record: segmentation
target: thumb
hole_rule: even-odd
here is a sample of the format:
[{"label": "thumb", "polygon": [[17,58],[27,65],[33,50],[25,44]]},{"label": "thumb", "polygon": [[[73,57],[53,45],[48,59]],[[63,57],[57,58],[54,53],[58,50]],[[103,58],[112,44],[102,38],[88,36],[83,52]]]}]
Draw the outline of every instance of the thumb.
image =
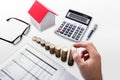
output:
[{"label": "thumb", "polygon": [[80,55],[77,53],[77,49],[74,47],[72,47],[71,52],[71,53],[73,57],[73,58],[78,65],[80,65],[82,63],[82,59]]}]

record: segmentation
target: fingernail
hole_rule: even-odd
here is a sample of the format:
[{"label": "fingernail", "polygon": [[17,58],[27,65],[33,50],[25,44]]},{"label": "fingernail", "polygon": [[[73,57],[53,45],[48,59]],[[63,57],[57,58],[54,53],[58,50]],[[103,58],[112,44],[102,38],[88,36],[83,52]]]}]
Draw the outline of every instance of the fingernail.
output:
[{"label": "fingernail", "polygon": [[76,48],[72,46],[71,50],[72,50],[73,53],[76,52]]},{"label": "fingernail", "polygon": [[77,52],[76,48],[74,47],[71,48],[73,57],[74,58],[78,55]]}]

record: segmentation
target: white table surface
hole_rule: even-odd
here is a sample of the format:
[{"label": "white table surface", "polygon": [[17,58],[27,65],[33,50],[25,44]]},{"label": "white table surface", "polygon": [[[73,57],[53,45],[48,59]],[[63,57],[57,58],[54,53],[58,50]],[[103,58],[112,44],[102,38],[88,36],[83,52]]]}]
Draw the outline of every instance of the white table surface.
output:
[{"label": "white table surface", "polygon": [[[64,17],[68,10],[71,9],[87,14],[93,17],[92,23],[91,24],[84,37],[82,41],[84,41],[84,40],[95,22],[96,23],[98,24],[98,28],[89,41],[94,43],[96,47],[101,55],[102,59],[102,67],[103,79],[106,80],[118,80],[120,79],[119,75],[120,69],[120,50],[119,52],[120,46],[120,35],[119,37],[120,31],[120,4],[119,0],[39,0],[41,3],[48,7],[52,10],[58,14],[58,16],[56,16],[56,24],[50,28],[42,32],[38,31],[32,24],[29,34],[25,36],[23,36],[22,40],[19,44],[14,46],[14,45],[8,43],[1,40],[0,41],[0,64],[4,63],[4,61],[14,54],[14,52],[24,45],[24,44],[28,43],[35,47],[38,50],[44,52],[47,56],[51,58],[59,64],[61,65],[68,71],[76,77],[80,79],[81,80],[83,80],[75,63],[74,66],[70,67],[68,66],[66,62],[65,63],[61,62],[61,60],[56,58],[54,55],[50,55],[46,50],[36,43],[31,40],[32,36],[37,36],[42,38],[55,44],[57,44],[61,46],[62,47],[67,46],[69,49],[74,42],[69,41],[54,34],[54,30],[59,26],[57,26]],[[16,27],[19,27],[16,24],[12,26],[9,26],[5,20],[10,17],[16,17],[30,23],[31,25],[29,13],[27,13],[32,4],[33,4],[34,0],[1,0],[0,3],[0,36],[4,37],[8,39],[13,39],[17,34],[19,34],[20,29],[17,33]],[[24,27],[21,27],[21,29],[24,29]]]}]

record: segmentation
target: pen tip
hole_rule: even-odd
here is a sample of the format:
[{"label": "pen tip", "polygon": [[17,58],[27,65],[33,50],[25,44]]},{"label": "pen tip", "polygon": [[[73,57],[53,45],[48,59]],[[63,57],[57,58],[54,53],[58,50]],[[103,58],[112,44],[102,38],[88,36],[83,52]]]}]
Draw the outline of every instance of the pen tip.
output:
[{"label": "pen tip", "polygon": [[97,24],[93,25],[97,27],[98,25]]},{"label": "pen tip", "polygon": [[98,25],[96,24],[95,23],[94,28],[97,29]]},{"label": "pen tip", "polygon": [[87,42],[89,38],[86,38],[86,40]]}]

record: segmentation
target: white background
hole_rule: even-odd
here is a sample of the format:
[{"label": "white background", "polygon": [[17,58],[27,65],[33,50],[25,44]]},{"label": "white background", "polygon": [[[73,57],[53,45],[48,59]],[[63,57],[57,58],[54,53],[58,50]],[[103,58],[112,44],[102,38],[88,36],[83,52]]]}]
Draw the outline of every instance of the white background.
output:
[{"label": "white background", "polygon": [[[69,48],[71,47],[74,42],[69,41],[54,34],[54,30],[58,27],[57,26],[63,18],[69,9],[72,9],[89,15],[93,17],[92,23],[91,24],[84,38],[86,38],[86,36],[92,27],[94,23],[97,23],[98,24],[98,28],[91,38],[90,41],[94,43],[98,50],[101,55],[102,59],[102,67],[103,79],[106,80],[118,80],[120,79],[119,75],[120,71],[120,35],[119,37],[120,31],[120,4],[119,0],[39,0],[41,3],[45,5],[58,14],[58,16],[56,16],[56,25],[42,32],[40,32],[32,25],[29,33],[27,34],[29,35],[24,36],[22,40],[19,44],[15,46],[4,41],[0,40],[0,63],[2,63],[13,54],[17,50],[25,44],[28,43],[32,45],[38,50],[42,51],[43,52],[49,57],[51,58],[58,63],[65,67],[67,71],[68,71],[75,76],[80,79],[82,79],[82,78],[76,65],[76,63],[74,66],[70,67],[65,63],[61,62],[61,60],[56,58],[54,55],[50,55],[48,51],[47,51],[39,45],[31,40],[32,36],[37,36],[42,38],[53,43],[61,46],[62,47],[66,46]],[[0,3],[0,37],[4,37],[4,38],[12,40],[13,39],[21,33],[25,27],[21,26],[22,24],[18,25],[16,21],[12,22],[14,23],[10,25],[5,20],[10,17],[16,17],[26,21],[30,23],[30,17],[28,13],[27,13],[32,4],[33,4],[34,0],[1,0]]]}]

